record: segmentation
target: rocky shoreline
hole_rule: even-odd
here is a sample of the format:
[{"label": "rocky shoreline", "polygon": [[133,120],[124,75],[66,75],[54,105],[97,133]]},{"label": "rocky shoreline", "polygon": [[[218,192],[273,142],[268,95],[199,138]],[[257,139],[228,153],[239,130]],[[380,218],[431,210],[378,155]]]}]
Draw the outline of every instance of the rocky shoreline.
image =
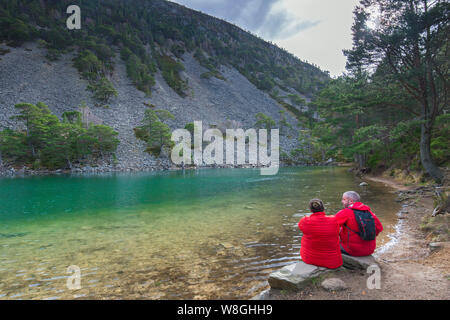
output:
[{"label": "rocky shoreline", "polygon": [[125,167],[120,165],[116,166],[111,164],[103,164],[101,165],[96,165],[79,167],[75,167],[71,169],[59,169],[53,170],[43,169],[37,170],[31,169],[25,166],[19,169],[13,168],[15,167],[0,168],[0,177],[40,176],[48,175],[71,174],[89,174],[119,172],[142,172],[159,171],[176,170],[177,168],[172,167],[166,164],[157,166],[137,167],[133,166],[129,167]]},{"label": "rocky shoreline", "polygon": [[[439,189],[449,187],[436,185],[421,186],[413,185],[406,186],[400,182],[390,178],[384,177],[364,176],[364,179],[381,182],[392,188],[397,195],[396,201],[401,203],[401,209],[397,212],[398,220],[390,241],[375,251],[374,257],[381,270],[381,285],[379,289],[370,289],[367,285],[369,274],[363,270],[357,271],[344,267],[324,273],[313,279],[309,279],[308,284],[299,290],[273,289],[264,291],[252,299],[265,300],[347,300],[376,299],[380,300],[393,299],[433,299],[446,300],[450,299],[450,293],[448,289],[450,284],[450,242],[444,230],[448,230],[449,214],[440,215],[442,230],[437,228],[431,229],[424,228],[424,221],[428,220],[433,211],[433,194]],[[338,286],[329,286],[329,282],[338,282]]]},{"label": "rocky shoreline", "polygon": [[[225,165],[204,165],[198,166],[192,165],[183,167],[175,165],[168,159],[161,160],[158,160],[151,164],[138,166],[125,166],[121,164],[116,165],[109,163],[102,163],[97,165],[77,166],[71,169],[64,169],[50,170],[46,169],[36,170],[26,167],[16,168],[9,166],[0,166],[0,178],[5,177],[44,176],[47,175],[75,174],[97,174],[108,173],[131,172],[142,172],[165,171],[192,170],[218,168],[263,168],[267,166],[249,164],[237,165],[223,164]],[[312,165],[301,165],[304,166],[332,166],[336,163],[328,161],[314,164]],[[294,167],[299,165],[288,164],[280,162],[280,167]]]}]

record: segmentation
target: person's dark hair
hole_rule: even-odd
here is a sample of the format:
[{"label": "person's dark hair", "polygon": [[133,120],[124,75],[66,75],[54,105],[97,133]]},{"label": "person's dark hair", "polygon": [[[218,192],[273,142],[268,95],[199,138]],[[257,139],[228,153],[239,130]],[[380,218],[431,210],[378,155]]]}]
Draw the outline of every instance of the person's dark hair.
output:
[{"label": "person's dark hair", "polygon": [[324,206],[322,200],[318,199],[312,199],[309,204],[309,207],[312,213],[319,212],[323,212],[324,210]]}]

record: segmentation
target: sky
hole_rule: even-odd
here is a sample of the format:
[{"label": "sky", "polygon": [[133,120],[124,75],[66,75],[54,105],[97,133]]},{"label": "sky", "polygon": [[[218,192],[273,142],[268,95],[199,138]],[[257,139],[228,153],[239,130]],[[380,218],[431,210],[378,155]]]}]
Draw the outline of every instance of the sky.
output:
[{"label": "sky", "polygon": [[259,36],[265,40],[271,41],[304,61],[318,65],[323,71],[329,71],[331,76],[335,77],[341,75],[345,70],[346,59],[341,50],[351,48],[352,42],[351,27],[353,23],[353,10],[360,0],[169,0],[222,19],[232,23]]}]

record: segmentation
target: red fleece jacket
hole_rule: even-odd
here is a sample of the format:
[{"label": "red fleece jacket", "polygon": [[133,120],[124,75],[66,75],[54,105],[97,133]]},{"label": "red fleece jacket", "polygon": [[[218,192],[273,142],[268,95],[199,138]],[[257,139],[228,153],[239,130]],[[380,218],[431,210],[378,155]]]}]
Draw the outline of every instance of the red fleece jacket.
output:
[{"label": "red fleece jacket", "polygon": [[369,211],[372,215],[374,217],[377,236],[383,229],[381,222],[371,210],[369,207],[360,202],[356,202],[351,206],[340,211],[336,215],[337,220],[342,227],[340,233],[340,242],[345,251],[352,256],[367,256],[372,254],[376,247],[376,239],[368,241],[367,240],[363,240],[355,233],[349,230],[344,224],[346,224],[352,231],[358,232],[359,230],[352,208],[358,210],[365,211]]},{"label": "red fleece jacket", "polygon": [[339,232],[340,226],[337,220],[334,216],[326,216],[324,212],[312,213],[309,217],[303,217],[298,224],[299,228],[303,233],[301,240],[301,246],[300,253],[302,259],[305,263],[328,268],[333,269],[340,267],[343,263],[339,243]]}]

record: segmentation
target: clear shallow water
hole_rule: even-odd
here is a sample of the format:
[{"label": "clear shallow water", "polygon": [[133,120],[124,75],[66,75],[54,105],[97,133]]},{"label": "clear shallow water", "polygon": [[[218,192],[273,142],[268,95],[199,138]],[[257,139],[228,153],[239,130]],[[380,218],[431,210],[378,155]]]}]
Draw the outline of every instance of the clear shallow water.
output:
[{"label": "clear shallow water", "polygon": [[[360,182],[344,168],[281,168],[277,176],[260,176],[258,169],[210,169],[181,172],[118,174],[87,176],[55,176],[0,179],[0,299],[240,299],[252,297],[266,287],[269,273],[282,266],[299,260],[300,233],[296,224],[307,211],[309,200],[317,196],[325,202],[327,214],[335,214],[341,207],[340,199],[343,192],[349,190],[360,191],[364,201],[377,213],[385,228],[378,245],[388,242],[387,234],[394,230],[398,208],[391,193],[385,187],[372,183],[367,187],[359,187]],[[81,268],[81,290],[69,290],[66,284],[68,275],[67,268],[73,264]]]}]

